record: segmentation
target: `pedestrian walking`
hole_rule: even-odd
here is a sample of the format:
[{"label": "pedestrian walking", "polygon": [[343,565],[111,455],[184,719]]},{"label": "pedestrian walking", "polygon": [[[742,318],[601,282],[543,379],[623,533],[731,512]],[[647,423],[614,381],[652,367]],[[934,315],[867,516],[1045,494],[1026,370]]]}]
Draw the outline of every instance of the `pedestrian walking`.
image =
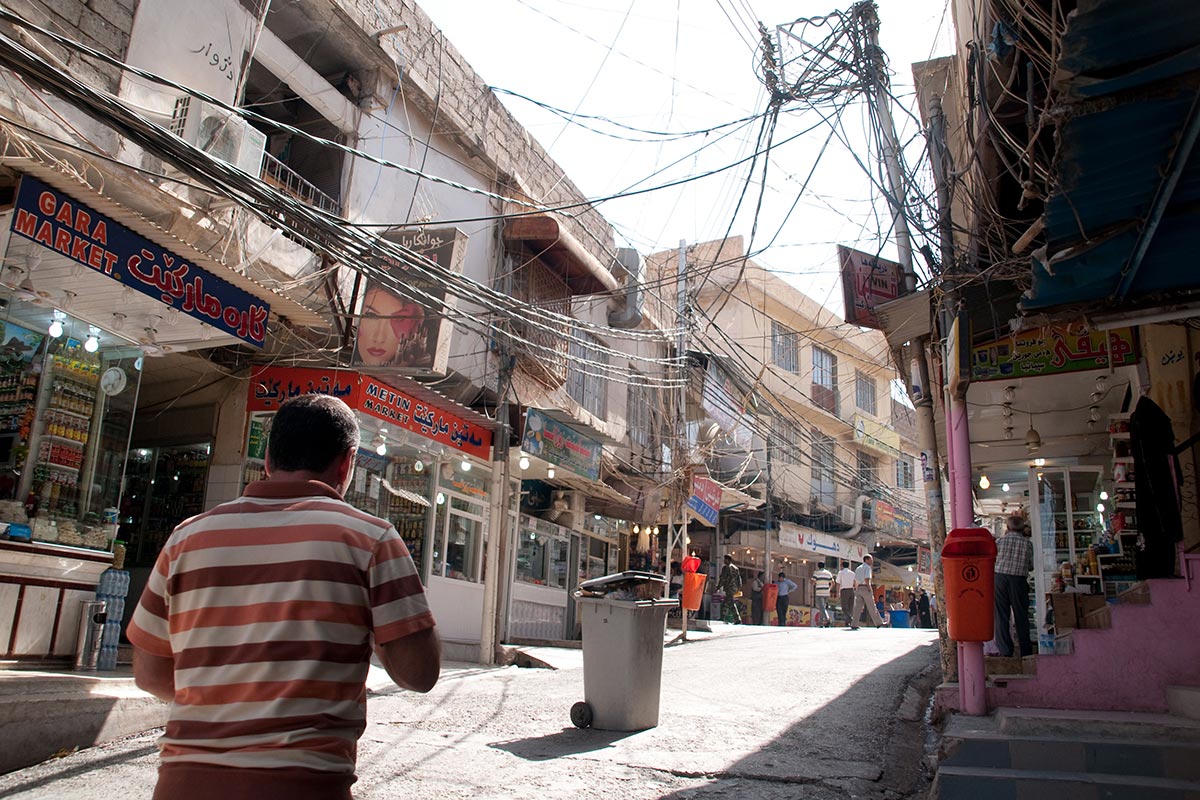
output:
[{"label": "pedestrian walking", "polygon": [[752,624],[757,625],[762,625],[764,616],[764,601],[763,592],[765,584],[764,579],[765,573],[759,570],[751,584]]},{"label": "pedestrian walking", "polygon": [[918,603],[918,610],[920,621],[920,627],[925,628],[931,628],[935,627],[931,613],[931,600],[927,591],[922,590]]},{"label": "pedestrian walking", "polygon": [[436,684],[440,669],[440,645],[418,572],[403,541],[390,523],[359,511],[342,500],[352,480],[359,439],[357,419],[345,403],[331,396],[307,395],[282,403],[272,422],[266,451],[266,478],[249,485],[241,497],[183,522],[174,530],[160,554],[128,628],[137,686],[171,704],[164,735],[158,739],[161,760],[154,800],[189,800],[216,796],[268,800],[350,800],[355,774],[356,742],[366,727],[365,684],[372,651],[399,687],[426,693]]},{"label": "pedestrian walking", "polygon": [[995,576],[995,644],[1001,656],[1010,658],[1015,651],[1010,628],[1010,621],[1016,626],[1020,656],[1027,656],[1033,653],[1028,614],[1029,590],[1027,577],[1033,568],[1033,550],[1031,540],[1025,533],[1024,520],[1019,514],[1008,517],[1006,533],[997,540],[997,555],[994,568]]},{"label": "pedestrian walking", "polygon": [[732,561],[732,557],[727,554],[724,558],[724,564],[718,579],[718,588],[722,591],[724,598],[722,602],[721,613],[722,620],[727,623],[736,624],[741,622],[741,614],[734,597],[741,595],[742,578],[739,569]]},{"label": "pedestrian walking", "polygon": [[860,615],[863,610],[867,612],[873,627],[882,627],[883,621],[876,606],[873,589],[873,557],[869,554],[865,554],[863,563],[855,570],[854,607],[851,616],[851,629],[859,628]]},{"label": "pedestrian walking", "polygon": [[917,627],[919,606],[915,592],[910,592],[909,595],[908,611],[911,626]]},{"label": "pedestrian walking", "polygon": [[777,581],[778,593],[776,604],[777,620],[777,626],[786,626],[791,593],[798,588],[796,583],[786,577],[786,573],[780,570]]},{"label": "pedestrian walking", "polygon": [[834,580],[832,573],[825,566],[824,561],[818,563],[818,569],[813,573],[814,597],[818,617],[817,624],[822,627],[831,627],[831,618],[828,605]]},{"label": "pedestrian walking", "polygon": [[841,592],[839,600],[846,627],[851,628],[855,626],[851,615],[854,611],[855,586],[856,580],[855,572],[851,570],[848,563],[839,570],[836,579],[836,584]]}]

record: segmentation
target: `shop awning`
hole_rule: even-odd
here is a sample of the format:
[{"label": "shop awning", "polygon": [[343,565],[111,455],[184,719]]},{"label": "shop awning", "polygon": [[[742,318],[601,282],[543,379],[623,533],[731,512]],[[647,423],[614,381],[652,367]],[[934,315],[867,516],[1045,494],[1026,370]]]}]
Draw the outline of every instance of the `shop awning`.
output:
[{"label": "shop awning", "polygon": [[381,480],[382,487],[393,496],[403,499],[411,503],[424,507],[430,507],[431,505],[428,498],[405,489],[391,486],[387,480]]},{"label": "shop awning", "polygon": [[602,500],[609,503],[630,507],[636,506],[635,501],[619,492],[601,481],[595,481],[565,473],[559,470],[554,479],[546,479],[545,482],[559,488],[577,491],[590,497]]}]

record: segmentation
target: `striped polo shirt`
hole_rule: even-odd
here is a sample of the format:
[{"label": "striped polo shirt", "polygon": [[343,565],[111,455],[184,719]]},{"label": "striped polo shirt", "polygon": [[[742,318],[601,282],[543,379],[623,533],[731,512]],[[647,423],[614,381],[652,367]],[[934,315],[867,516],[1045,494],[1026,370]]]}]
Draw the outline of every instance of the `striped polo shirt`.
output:
[{"label": "striped polo shirt", "polygon": [[354,509],[325,483],[262,481],[249,485],[243,497],[183,522],[172,534],[159,557],[128,628],[128,638],[138,649],[174,660],[175,693],[164,735],[159,739],[163,768],[178,765],[354,773],[357,740],[366,727],[366,682],[372,639],[379,645],[435,626],[415,565],[403,541],[389,523]]}]

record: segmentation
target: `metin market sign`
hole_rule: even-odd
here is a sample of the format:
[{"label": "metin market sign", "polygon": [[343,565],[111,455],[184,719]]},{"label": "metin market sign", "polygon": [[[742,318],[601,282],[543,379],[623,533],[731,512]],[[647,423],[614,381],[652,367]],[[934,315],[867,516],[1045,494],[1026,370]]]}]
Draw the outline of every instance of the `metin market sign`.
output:
[{"label": "metin market sign", "polygon": [[93,270],[252,345],[263,347],[270,308],[269,304],[143,237],[121,224],[49,186],[31,175],[21,178],[11,225],[12,232],[55,251],[81,265]]}]

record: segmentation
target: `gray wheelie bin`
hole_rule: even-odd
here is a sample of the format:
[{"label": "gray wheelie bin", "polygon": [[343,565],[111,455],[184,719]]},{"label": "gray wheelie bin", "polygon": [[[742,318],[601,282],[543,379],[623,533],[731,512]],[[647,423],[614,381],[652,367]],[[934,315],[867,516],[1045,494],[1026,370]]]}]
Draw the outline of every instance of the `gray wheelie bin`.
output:
[{"label": "gray wheelie bin", "polygon": [[665,582],[663,576],[651,573],[627,572],[583,582],[577,595],[582,628],[584,669],[584,700],[571,708],[571,720],[577,726],[616,731],[637,731],[658,725],[664,633],[668,613],[678,607],[678,600],[661,598]]}]

